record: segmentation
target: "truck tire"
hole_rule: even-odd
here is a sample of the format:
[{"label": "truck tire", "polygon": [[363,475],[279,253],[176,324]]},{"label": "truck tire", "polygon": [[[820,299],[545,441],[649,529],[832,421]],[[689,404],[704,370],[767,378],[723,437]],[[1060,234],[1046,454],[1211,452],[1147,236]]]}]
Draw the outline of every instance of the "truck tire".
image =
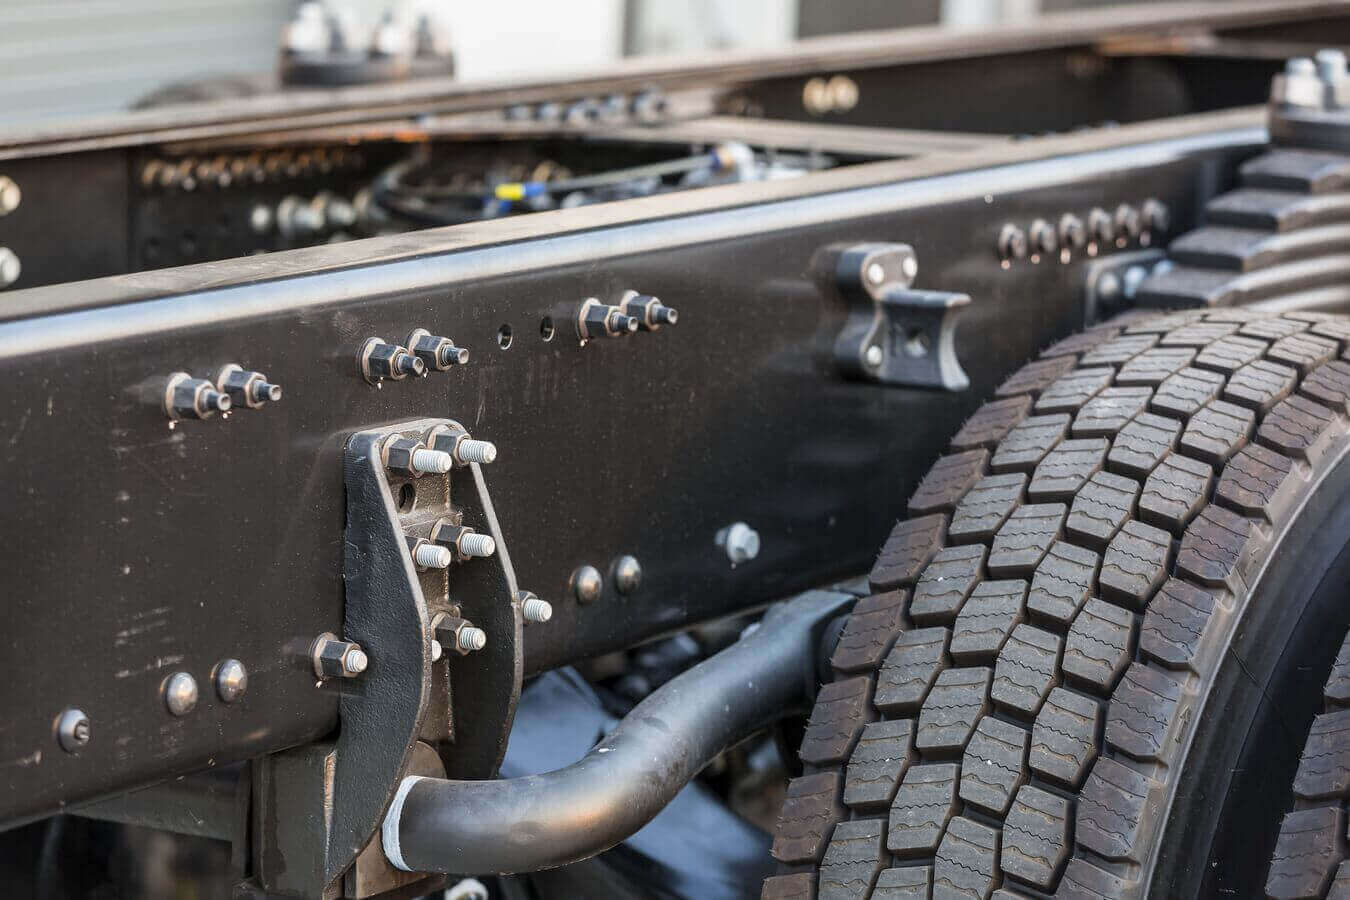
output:
[{"label": "truck tire", "polygon": [[[1238,878],[1240,896],[1260,886],[1301,743],[1287,724],[1282,691],[1302,679],[1322,680],[1348,624],[1344,580],[1350,569],[1350,318],[1312,313],[1269,314],[1234,308],[1128,315],[1060,342],[1010,377],[967,422],[921,482],[869,574],[872,595],[859,600],[844,627],[800,744],[803,773],[790,782],[772,849],[782,872],[765,881],[763,898],[1007,897],[1049,895],[1092,897],[1195,896]],[[1214,866],[1212,850],[1243,847]]]},{"label": "truck tire", "polygon": [[1265,886],[1267,896],[1276,900],[1350,896],[1350,851],[1347,847],[1345,801],[1350,792],[1350,633],[1338,652],[1332,671],[1321,691],[1323,710],[1312,722],[1292,785],[1293,798],[1282,821]]}]

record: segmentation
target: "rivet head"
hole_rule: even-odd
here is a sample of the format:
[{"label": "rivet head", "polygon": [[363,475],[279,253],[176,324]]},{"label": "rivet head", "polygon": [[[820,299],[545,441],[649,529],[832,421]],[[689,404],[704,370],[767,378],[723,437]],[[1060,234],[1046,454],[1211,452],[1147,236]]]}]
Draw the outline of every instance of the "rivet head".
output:
[{"label": "rivet head", "polygon": [[198,686],[193,676],[186,672],[176,672],[165,682],[164,693],[164,700],[170,712],[175,716],[182,716],[191,712],[196,706],[199,696]]},{"label": "rivet head", "polygon": [[627,595],[637,590],[641,583],[642,575],[642,568],[638,560],[630,555],[625,555],[618,558],[614,565],[614,582],[616,590],[621,594]]},{"label": "rivet head", "polygon": [[217,665],[215,677],[215,684],[217,692],[221,700],[226,703],[233,702],[243,695],[247,688],[248,682],[247,670],[238,659],[226,659]]},{"label": "rivet head", "polygon": [[603,589],[603,578],[598,569],[590,565],[583,565],[574,571],[570,580],[572,590],[578,602],[584,604],[592,602],[599,598]]},{"label": "rivet head", "polygon": [[755,559],[760,551],[760,537],[757,531],[744,522],[736,522],[718,532],[715,538],[717,545],[723,548],[733,566]]},{"label": "rivet head", "polygon": [[65,751],[73,753],[78,751],[89,743],[91,736],[91,722],[84,712],[76,708],[67,708],[59,717],[56,725],[57,739],[59,744]]}]

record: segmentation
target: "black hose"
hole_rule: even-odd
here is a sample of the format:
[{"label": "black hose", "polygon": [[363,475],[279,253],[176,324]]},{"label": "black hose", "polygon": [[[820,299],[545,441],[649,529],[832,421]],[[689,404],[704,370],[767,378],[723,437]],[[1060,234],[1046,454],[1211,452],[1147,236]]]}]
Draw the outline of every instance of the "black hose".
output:
[{"label": "black hose", "polygon": [[806,710],[815,687],[815,655],[822,627],[854,599],[851,595],[817,590],[770,610],[757,629],[726,649],[671,680],[637,706],[578,763],[550,773],[496,781],[458,781],[411,777],[404,780],[385,820],[382,833],[385,854],[395,866],[410,871],[464,874],[503,874],[531,872],[572,863],[611,848],[641,829],[718,754],[777,720]]}]

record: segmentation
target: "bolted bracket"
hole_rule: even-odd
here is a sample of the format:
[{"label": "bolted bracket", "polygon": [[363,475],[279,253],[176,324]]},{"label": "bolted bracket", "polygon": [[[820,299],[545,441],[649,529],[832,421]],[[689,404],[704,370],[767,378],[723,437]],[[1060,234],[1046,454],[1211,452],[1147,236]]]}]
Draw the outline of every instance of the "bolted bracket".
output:
[{"label": "bolted bracket", "polygon": [[847,319],[834,345],[834,362],[846,376],[891,385],[961,391],[970,383],[955,353],[955,322],[971,301],[967,294],[912,289],[911,285],[918,270],[914,250],[906,244],[874,243],[830,247],[826,249],[823,264],[819,266],[827,286],[847,304]]}]

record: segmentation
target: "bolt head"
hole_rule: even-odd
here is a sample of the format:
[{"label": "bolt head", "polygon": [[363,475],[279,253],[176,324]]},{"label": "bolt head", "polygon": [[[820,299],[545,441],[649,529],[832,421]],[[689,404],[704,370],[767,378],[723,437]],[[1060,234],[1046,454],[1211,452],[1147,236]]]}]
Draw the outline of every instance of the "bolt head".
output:
[{"label": "bolt head", "polygon": [[1104,300],[1114,300],[1120,296],[1122,288],[1120,277],[1114,272],[1108,271],[1101,274],[1097,281],[1096,287],[1098,296]]},{"label": "bolt head", "polygon": [[879,285],[883,283],[885,279],[885,268],[878,262],[873,262],[867,267],[866,274],[868,281],[874,285]]},{"label": "bolt head", "polygon": [[737,565],[755,559],[760,551],[760,537],[757,531],[744,522],[737,522],[720,532],[717,537],[717,541],[724,549],[731,563]]},{"label": "bolt head", "polygon": [[366,671],[369,662],[367,654],[358,647],[353,647],[345,653],[342,661],[344,674],[351,676],[358,675]]},{"label": "bolt head", "polygon": [[1004,260],[1019,259],[1026,257],[1028,247],[1028,241],[1026,233],[1023,229],[1016,225],[1009,223],[1003,226],[1000,232],[998,243],[999,254]]},{"label": "bolt head", "polygon": [[226,703],[231,703],[240,698],[247,689],[248,681],[247,671],[243,664],[237,659],[226,659],[216,666],[215,683],[217,693],[222,701]]},{"label": "bolt head", "polygon": [[16,253],[7,247],[0,247],[0,289],[6,288],[14,284],[20,276],[22,269],[20,260]]},{"label": "bolt head", "polygon": [[76,752],[88,744],[91,737],[91,724],[89,719],[83,711],[75,708],[67,708],[59,717],[56,724],[56,734],[59,745],[66,751],[72,753]]},{"label": "bolt head", "polygon": [[199,698],[198,684],[193,676],[186,672],[177,672],[170,676],[165,683],[163,691],[164,700],[168,709],[173,716],[182,716],[188,714],[195,708]]},{"label": "bolt head", "polygon": [[579,603],[586,604],[593,602],[599,598],[603,590],[603,578],[598,569],[590,565],[583,565],[575,570],[570,579],[572,592]]},{"label": "bolt head", "polygon": [[637,590],[641,583],[642,575],[642,567],[636,558],[630,555],[625,555],[618,558],[614,564],[613,575],[615,588],[620,594],[627,595]]},{"label": "bolt head", "polygon": [[879,368],[882,364],[884,360],[884,352],[880,346],[876,344],[872,344],[864,351],[864,362],[870,368]]},{"label": "bolt head", "polygon": [[0,175],[0,216],[8,215],[16,210],[21,202],[21,192],[17,183],[7,176]]}]

